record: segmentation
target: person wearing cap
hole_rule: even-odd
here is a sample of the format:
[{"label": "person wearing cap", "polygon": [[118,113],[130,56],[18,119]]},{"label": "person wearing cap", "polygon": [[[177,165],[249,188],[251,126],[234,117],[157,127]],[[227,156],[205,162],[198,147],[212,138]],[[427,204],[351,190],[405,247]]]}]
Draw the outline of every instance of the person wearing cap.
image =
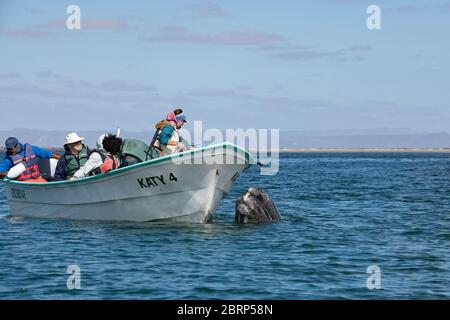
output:
[{"label": "person wearing cap", "polygon": [[22,164],[25,170],[14,180],[26,182],[48,182],[40,175],[38,163],[39,163],[39,159],[48,159],[50,158],[59,159],[60,155],[39,147],[30,145],[29,143],[21,144],[16,137],[9,137],[5,142],[6,149],[7,149],[5,157],[0,163],[0,178],[7,176],[9,170],[16,165]]},{"label": "person wearing cap", "polygon": [[89,148],[81,142],[85,139],[79,136],[76,132],[72,132],[67,135],[65,139],[64,148],[65,151],[63,156],[59,160],[55,170],[54,181],[61,181],[70,179],[77,170],[84,166],[89,157],[90,153]]},{"label": "person wearing cap", "polygon": [[183,113],[183,110],[180,108],[175,109],[175,110],[168,113],[167,114],[165,119],[160,121],[155,124],[155,128],[156,130],[151,141],[149,145],[150,146],[160,152],[162,152],[159,141],[161,133],[162,133],[162,128],[167,125],[171,125],[172,122],[176,127],[176,116],[177,116]]},{"label": "person wearing cap", "polygon": [[158,140],[159,141],[159,145],[162,151],[163,155],[167,155],[178,152],[183,152],[189,149],[181,142],[181,138],[178,131],[187,121],[185,115],[181,114],[175,117],[175,122],[171,122],[171,124],[167,125],[162,128],[161,133]]}]

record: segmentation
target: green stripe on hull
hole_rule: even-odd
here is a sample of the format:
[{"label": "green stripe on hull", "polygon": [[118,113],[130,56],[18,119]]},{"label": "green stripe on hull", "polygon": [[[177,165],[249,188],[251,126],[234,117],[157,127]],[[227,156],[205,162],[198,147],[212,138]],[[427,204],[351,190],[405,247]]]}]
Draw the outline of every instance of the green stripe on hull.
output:
[{"label": "green stripe on hull", "polygon": [[66,184],[77,184],[82,183],[89,182],[118,174],[132,170],[137,168],[146,166],[171,160],[171,158],[188,156],[199,153],[202,153],[207,150],[214,149],[219,147],[225,149],[233,147],[233,152],[238,153],[244,156],[246,163],[246,167],[255,162],[254,161],[254,157],[247,151],[233,144],[229,143],[223,143],[221,144],[217,144],[198,149],[191,150],[184,152],[176,154],[169,155],[154,159],[132,165],[112,171],[106,174],[102,174],[94,176],[88,177],[70,182],[68,180],[55,182],[37,183],[23,182],[12,180],[5,179],[4,182],[11,184],[19,185],[24,186],[28,185],[31,186],[50,186]]}]

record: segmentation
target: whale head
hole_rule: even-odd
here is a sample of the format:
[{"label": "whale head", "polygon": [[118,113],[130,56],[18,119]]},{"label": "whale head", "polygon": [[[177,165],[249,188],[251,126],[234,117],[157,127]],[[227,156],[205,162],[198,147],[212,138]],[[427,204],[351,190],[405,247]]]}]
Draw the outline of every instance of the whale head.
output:
[{"label": "whale head", "polygon": [[274,203],[268,194],[263,190],[259,188],[249,188],[247,192],[237,199],[235,209],[235,222],[239,224],[252,223],[266,222],[277,221],[281,219],[281,217]]}]

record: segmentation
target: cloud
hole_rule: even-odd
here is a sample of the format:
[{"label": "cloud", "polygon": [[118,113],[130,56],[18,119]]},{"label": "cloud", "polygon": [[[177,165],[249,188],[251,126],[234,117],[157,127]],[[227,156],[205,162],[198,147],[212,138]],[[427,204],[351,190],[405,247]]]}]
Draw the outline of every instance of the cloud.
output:
[{"label": "cloud", "polygon": [[371,99],[373,100],[368,100],[362,103],[364,106],[377,108],[380,107],[386,107],[393,108],[391,107],[396,107],[399,105],[396,103],[391,101],[381,100]]},{"label": "cloud", "polygon": [[247,91],[252,89],[252,87],[246,85],[242,85],[235,88],[235,89],[239,91]]},{"label": "cloud", "polygon": [[151,86],[138,84],[130,84],[122,80],[110,80],[112,81],[107,81],[100,84],[98,87],[103,90],[110,91],[117,91],[140,92],[138,91],[147,92],[154,92],[157,90],[155,86]]},{"label": "cloud", "polygon": [[20,78],[20,74],[16,73],[2,73],[4,74],[0,74],[0,79],[15,79]]},{"label": "cloud", "polygon": [[290,112],[300,109],[305,109],[309,110],[314,109],[319,110],[329,108],[333,106],[332,102],[326,100],[314,99],[300,99],[283,96],[276,96],[268,95],[264,96],[257,94],[242,93],[242,90],[237,89],[236,91],[232,90],[222,90],[204,89],[202,90],[193,90],[188,92],[187,94],[196,98],[205,99],[215,98],[228,99],[241,103],[244,102],[254,107],[259,110],[274,111],[274,110]]},{"label": "cloud", "polygon": [[361,56],[352,56],[350,57],[336,57],[331,59],[332,61],[341,62],[358,62],[366,60],[366,58]]},{"label": "cloud", "polygon": [[329,0],[329,2],[341,4],[355,3],[357,1],[355,0]]},{"label": "cloud", "polygon": [[[58,33],[52,32],[56,30],[66,30],[66,20],[55,20],[39,25],[17,29],[0,29],[0,36],[4,36],[12,38],[19,38],[42,39],[57,36]],[[123,31],[127,31],[131,28],[127,21],[123,20],[103,19],[82,19],[81,24],[81,30],[100,30]]]},{"label": "cloud", "polygon": [[26,8],[24,11],[29,14],[38,15],[42,15],[48,13],[48,11],[42,9],[34,8]]},{"label": "cloud", "polygon": [[[81,19],[81,30],[85,29],[90,30],[102,30],[125,31],[131,28],[127,21],[123,19],[119,20],[109,19]],[[54,20],[46,23],[42,25],[37,26],[38,28],[49,29],[66,29],[66,20]]]},{"label": "cloud", "polygon": [[[155,121],[164,116],[166,112],[176,104],[196,106],[197,100],[184,94],[171,93],[163,95],[157,92],[155,87],[144,83],[135,83],[122,80],[111,80],[98,83],[94,82],[73,80],[52,81],[41,81],[34,79],[35,81],[23,81],[11,83],[0,82],[0,105],[9,105],[14,106],[12,113],[16,113],[40,110],[39,115],[26,119],[23,125],[32,127],[41,122],[49,123],[50,127],[61,126],[56,120],[58,112],[64,109],[69,118],[76,117],[82,122],[81,127],[91,126],[97,128],[110,126],[119,122],[134,128],[139,125],[148,127],[149,119],[143,119],[147,117],[155,117]],[[130,117],[135,120],[130,121]]]},{"label": "cloud", "polygon": [[[62,99],[100,101],[105,101],[116,102],[120,101],[129,102],[142,102],[154,98],[157,90],[155,86],[129,83],[122,80],[111,80],[96,84],[85,81],[80,81],[66,80],[51,84],[48,82],[41,82],[37,85],[28,81],[0,86],[0,94],[9,96],[30,97],[38,97],[46,99]],[[43,73],[46,77],[50,75],[50,79],[57,75],[51,72],[44,71]]]},{"label": "cloud", "polygon": [[60,77],[59,75],[51,71],[47,70],[43,71],[41,71],[37,73],[37,77],[43,79],[59,79]]},{"label": "cloud", "polygon": [[130,27],[127,21],[121,20],[96,19],[92,19],[90,20],[82,21],[81,24],[81,28],[92,30],[105,30],[124,31],[129,29]]},{"label": "cloud", "polygon": [[[361,54],[372,51],[372,47],[369,45],[355,45],[342,49],[332,51],[320,50],[310,46],[300,45],[291,45],[288,44],[284,45],[258,46],[247,49],[252,51],[265,52],[269,53],[269,57],[286,61],[309,61],[324,58],[331,60],[342,62],[353,61],[361,61],[365,59]],[[358,54],[360,55],[353,55]]]},{"label": "cloud", "polygon": [[196,44],[219,45],[246,45],[250,46],[269,45],[281,42],[286,39],[280,35],[258,31],[235,31],[221,32],[213,34],[199,33],[190,33],[185,28],[178,26],[166,26],[168,27],[161,28],[157,34],[155,35],[143,38],[143,41],[163,43],[185,43]]},{"label": "cloud", "polygon": [[191,96],[198,97],[214,98],[215,97],[226,97],[230,98],[234,97],[238,97],[238,96],[234,91],[230,90],[208,90],[205,89],[201,90],[193,90],[188,92],[187,94]]},{"label": "cloud", "polygon": [[415,13],[423,9],[424,9],[428,8],[425,6],[421,6],[415,5],[409,4],[411,5],[404,5],[395,7],[390,9],[389,11],[398,13],[403,14],[408,14]]},{"label": "cloud", "polygon": [[335,52],[326,52],[314,51],[307,50],[303,51],[285,52],[271,55],[271,57],[278,59],[280,59],[286,61],[310,61],[316,59],[327,57],[332,57],[337,55],[337,53]]},{"label": "cloud", "polygon": [[302,62],[315,60],[324,58],[335,61],[342,62],[357,61],[361,61],[365,59],[365,57],[358,55],[353,55],[353,53],[362,53],[371,51],[372,47],[368,45],[355,45],[350,47],[342,49],[332,51],[316,50],[310,47],[299,47],[304,49],[297,50],[283,49],[279,52],[270,55],[270,57],[286,61],[297,61]]},{"label": "cloud", "polygon": [[20,96],[29,95],[34,95],[47,97],[51,95],[53,91],[46,89],[42,88],[36,85],[32,84],[28,82],[21,82],[23,83],[19,83],[6,86],[0,86],[0,93],[6,94],[9,95],[14,95],[16,94]]},{"label": "cloud", "polygon": [[296,45],[298,46],[288,45],[278,45],[276,46],[269,46],[255,47],[249,48],[249,50],[258,51],[264,51],[268,52],[273,51],[288,51],[301,50],[305,50],[312,49],[312,47],[308,46],[304,46]]},{"label": "cloud", "polygon": [[447,3],[443,3],[438,6],[438,9],[441,10],[446,11],[450,11],[450,2],[445,2]]},{"label": "cloud", "polygon": [[440,72],[440,70],[436,68],[430,67],[420,67],[422,68],[418,68],[417,71],[427,73],[436,73]]},{"label": "cloud", "polygon": [[124,21],[123,20],[127,21],[144,22],[146,19],[144,17],[133,14],[121,14],[123,15],[119,15],[118,18],[120,21]]},{"label": "cloud", "polygon": [[211,1],[203,1],[186,7],[188,11],[190,11],[192,18],[200,18],[221,17],[231,17],[231,14],[224,9],[223,7],[216,3]]},{"label": "cloud", "polygon": [[346,50],[353,52],[367,52],[372,50],[372,47],[369,45],[357,45],[350,47]]},{"label": "cloud", "polygon": [[29,27],[31,28],[11,29],[4,29],[0,30],[0,36],[4,36],[12,38],[24,38],[39,39],[48,38],[53,35],[52,34],[46,31],[40,30],[36,30],[36,28],[35,28]]},{"label": "cloud", "polygon": [[[420,124],[424,117],[430,124],[434,120],[443,118],[448,119],[448,106],[419,106],[409,105],[396,101],[385,101],[381,98],[362,101],[334,101],[318,97],[304,98],[302,93],[285,94],[255,87],[211,88],[199,88],[195,90],[164,95],[145,90],[154,88],[150,84],[128,82],[124,80],[111,80],[98,83],[82,81],[39,81],[37,86],[30,82],[20,81],[16,84],[11,83],[0,85],[0,105],[15,105],[13,112],[31,112],[39,108],[40,112],[37,118],[25,119],[24,126],[34,126],[42,120],[52,126],[63,126],[56,120],[59,111],[66,108],[70,118],[80,116],[79,124],[83,127],[108,128],[120,122],[124,129],[127,125],[131,128],[148,128],[148,123],[157,120],[166,113],[160,110],[170,110],[175,104],[180,104],[189,111],[190,119],[202,118],[217,127],[246,125],[245,119],[250,116],[254,125],[272,127],[278,123],[291,123],[293,118],[305,128],[334,126],[337,122],[343,127],[353,125],[362,121],[360,126],[390,124],[401,120],[400,126],[411,123]],[[205,114],[220,114],[220,117],[210,117]],[[242,117],[235,117],[238,112]]]}]

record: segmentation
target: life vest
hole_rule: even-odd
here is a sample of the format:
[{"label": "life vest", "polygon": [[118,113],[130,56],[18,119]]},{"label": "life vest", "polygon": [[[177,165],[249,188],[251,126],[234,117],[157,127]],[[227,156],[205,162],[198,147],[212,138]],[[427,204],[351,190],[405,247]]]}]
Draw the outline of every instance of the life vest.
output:
[{"label": "life vest", "polygon": [[67,152],[64,155],[67,165],[65,169],[65,177],[66,179],[70,179],[76,171],[77,171],[85,164],[88,159],[89,155],[89,151],[87,147],[83,144],[83,147],[79,154],[76,156],[71,153]]},{"label": "life vest", "polygon": [[100,169],[99,167],[101,173],[105,173],[118,168],[119,166],[119,162],[117,157],[113,156],[109,157],[110,156],[107,156],[100,167]]},{"label": "life vest", "polygon": [[173,153],[178,152],[178,147],[178,142],[180,142],[180,137],[177,129],[175,128],[169,141],[170,142],[176,142],[177,144],[175,145],[171,145],[167,144],[167,145],[160,144],[161,149],[164,155],[168,155]]},{"label": "life vest", "polygon": [[20,176],[15,179],[21,181],[33,179],[37,178],[41,176],[39,169],[39,159],[34,153],[30,144],[24,144],[20,153],[16,153],[15,155],[8,155],[9,159],[10,159],[14,166],[22,162],[26,168],[26,169]]},{"label": "life vest", "polygon": [[160,151],[162,151],[160,143],[160,137],[162,132],[162,128],[168,125],[172,125],[172,122],[168,120],[162,120],[155,124],[156,131],[150,143],[150,146]]},{"label": "life vest", "polygon": [[95,150],[91,153],[98,153],[101,157],[102,161],[102,165],[91,172],[91,174],[99,174],[108,172],[119,168],[119,160],[117,156],[114,156],[110,154],[103,151],[97,150]]}]

